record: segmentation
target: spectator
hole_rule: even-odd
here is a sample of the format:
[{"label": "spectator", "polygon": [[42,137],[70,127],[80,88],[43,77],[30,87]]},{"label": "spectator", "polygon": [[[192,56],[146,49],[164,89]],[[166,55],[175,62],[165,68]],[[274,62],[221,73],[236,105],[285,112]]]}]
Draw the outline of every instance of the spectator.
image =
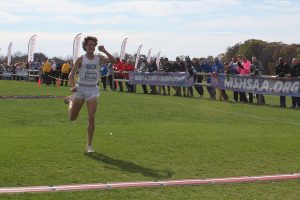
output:
[{"label": "spectator", "polygon": [[[281,56],[279,59],[279,63],[276,68],[276,76],[282,78],[287,77],[290,72],[290,67]],[[286,106],[286,97],[284,96],[280,96],[280,107],[281,107],[285,108]]]},{"label": "spectator", "polygon": [[107,63],[106,64],[102,64],[100,68],[100,72],[101,80],[103,86],[103,90],[106,91],[107,83],[107,79],[108,67],[106,67],[110,64]]},{"label": "spectator", "polygon": [[68,84],[68,78],[70,70],[70,66],[68,61],[66,62],[62,65],[61,74],[61,85],[62,87],[64,82],[65,82],[65,86],[69,85]]},{"label": "spectator", "polygon": [[47,84],[48,86],[50,83],[50,76],[49,78],[51,71],[51,63],[50,65],[49,60],[45,60],[45,61],[42,68],[43,76],[43,82]]},{"label": "spectator", "polygon": [[[234,75],[239,74],[237,70],[238,66],[238,60],[236,56],[234,56],[229,64],[228,68],[226,70],[226,74],[228,75],[232,75],[230,76]],[[239,94],[239,92],[235,91],[233,91],[233,100],[234,98],[233,102],[238,102]]]},{"label": "spectator", "polygon": [[[124,63],[124,65],[125,71],[130,72],[134,71],[134,63],[133,65],[132,61],[127,62],[126,60]],[[130,92],[134,92],[134,85],[130,84],[128,83],[130,82],[126,82],[127,91]],[[125,74],[125,77],[128,81],[129,79],[129,74]]]},{"label": "spectator", "polygon": [[[147,72],[148,68],[148,63],[146,58],[143,58],[141,59],[142,63],[139,69],[139,72],[143,72],[141,73]],[[144,94],[148,94],[147,85],[142,85],[142,87]]]},{"label": "spectator", "polygon": [[[110,89],[113,90],[116,88],[116,82],[113,83],[112,79],[112,75],[114,70],[113,66],[110,62],[107,66],[107,76],[108,82],[110,86]],[[113,85],[114,83],[114,87],[113,89]]]},{"label": "spectator", "polygon": [[56,78],[61,78],[62,76],[62,71],[61,73],[62,69],[62,65],[65,64],[60,61],[55,65],[57,65],[56,68]]},{"label": "spectator", "polygon": [[[290,77],[295,78],[300,76],[300,64],[297,58],[293,58],[292,61],[292,65],[290,73]],[[292,96],[292,104],[291,108],[298,108],[300,105],[300,97],[298,97]]]},{"label": "spectator", "polygon": [[[219,74],[223,74],[224,72],[224,66],[220,61],[218,57],[217,57],[214,59],[214,63],[212,67],[213,73]],[[228,97],[225,91],[226,90],[219,89],[219,100],[222,101],[222,97],[224,101],[227,101],[228,99]]]},{"label": "spectator", "polygon": [[56,68],[57,66],[55,61],[53,59],[51,62],[51,70],[50,77],[51,75],[50,79],[50,83],[51,85],[51,81],[53,85],[56,85]]},{"label": "spectator", "polygon": [[[160,59],[159,66],[157,72],[166,72],[166,69],[164,63],[164,59],[162,56]],[[166,90],[164,85],[159,85],[158,88],[158,94],[161,95],[161,90],[163,90],[163,95],[166,96]]]},{"label": "spectator", "polygon": [[3,77],[4,67],[2,63],[0,65],[0,80],[4,78]]},{"label": "spectator", "polygon": [[[120,60],[120,58],[115,59],[118,61],[116,62],[118,63],[114,64],[114,69],[118,72],[123,72],[125,69],[123,64]],[[116,79],[124,79],[124,74],[122,73],[116,73],[115,76]],[[119,81],[118,80],[119,90],[121,92],[123,92],[123,82]]]},{"label": "spectator", "polygon": [[[256,56],[252,56],[252,65],[250,67],[250,75],[253,76],[263,75],[263,70],[264,72],[263,65],[261,64],[262,63],[258,61]],[[256,94],[257,103],[260,104],[265,104],[265,99],[263,95],[261,94]],[[253,103],[253,93],[249,93],[249,103]],[[260,99],[261,97],[261,101]]]},{"label": "spectator", "polygon": [[[207,59],[204,59],[204,62],[202,64],[202,68],[204,73],[212,73],[213,71],[212,72],[212,68],[209,64]],[[216,100],[216,94],[215,90],[210,86],[207,86],[207,90],[210,96],[211,101],[212,100]],[[211,75],[206,75],[207,84],[210,84],[211,82]]]},{"label": "spectator", "polygon": [[[164,66],[165,72],[171,73],[175,72],[174,65],[170,63],[168,58],[164,58]],[[167,86],[167,95],[170,96],[170,92],[171,88],[170,86]]]},{"label": "spectator", "polygon": [[26,69],[28,69],[29,70],[32,62],[30,62],[26,61]]},{"label": "spectator", "polygon": [[[158,68],[156,64],[156,59],[153,59],[150,63],[148,67],[148,72],[154,72],[158,70]],[[154,85],[150,85],[150,90],[151,88],[150,94],[157,95],[158,93],[156,89],[156,86]]]},{"label": "spectator", "polygon": [[[185,59],[185,64],[186,72],[188,72],[190,76],[193,76],[193,72],[192,63],[188,55]],[[193,97],[193,89],[192,87],[188,87],[187,90],[187,96],[189,96]]]},{"label": "spectator", "polygon": [[[238,64],[237,62],[238,66],[237,71],[240,75],[249,75],[250,71],[251,62],[244,56],[238,56]],[[246,103],[247,102],[248,102],[246,95],[246,93],[244,92],[239,92],[240,96],[240,102]]]},{"label": "spectator", "polygon": [[[202,73],[203,71],[202,65],[199,63],[202,62],[205,60],[202,58],[201,57],[200,62],[197,58],[193,58],[192,61],[192,66],[194,74],[197,73]],[[195,85],[195,88],[201,98],[203,97],[204,93],[203,86],[201,85]],[[203,76],[201,75],[194,75],[194,82],[197,84],[201,84],[203,80]]]},{"label": "spectator", "polygon": [[[179,58],[181,57],[176,57],[176,63],[175,61],[174,66],[175,72],[186,72],[185,63]],[[176,92],[175,96],[182,96],[181,89],[181,87],[176,87]],[[183,96],[186,96],[185,87],[183,87]]]}]

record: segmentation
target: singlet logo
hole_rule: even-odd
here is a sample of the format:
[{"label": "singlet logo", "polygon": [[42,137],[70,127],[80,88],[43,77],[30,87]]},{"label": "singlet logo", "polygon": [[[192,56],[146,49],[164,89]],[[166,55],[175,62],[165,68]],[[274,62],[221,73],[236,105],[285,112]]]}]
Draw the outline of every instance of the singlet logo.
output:
[{"label": "singlet logo", "polygon": [[86,69],[89,69],[87,70],[92,69],[93,70],[97,68],[96,64],[86,64]]}]

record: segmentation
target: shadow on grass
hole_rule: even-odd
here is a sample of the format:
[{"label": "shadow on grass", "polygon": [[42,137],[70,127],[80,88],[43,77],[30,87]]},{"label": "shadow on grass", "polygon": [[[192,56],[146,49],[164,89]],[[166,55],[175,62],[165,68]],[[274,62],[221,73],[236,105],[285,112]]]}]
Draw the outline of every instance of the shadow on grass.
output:
[{"label": "shadow on grass", "polygon": [[112,158],[103,154],[95,153],[85,153],[86,156],[97,161],[110,165],[119,169],[125,171],[133,173],[139,173],[146,177],[149,177],[157,179],[162,179],[171,178],[174,173],[170,171],[165,170],[163,171],[156,170],[140,166],[131,162],[115,159]]}]

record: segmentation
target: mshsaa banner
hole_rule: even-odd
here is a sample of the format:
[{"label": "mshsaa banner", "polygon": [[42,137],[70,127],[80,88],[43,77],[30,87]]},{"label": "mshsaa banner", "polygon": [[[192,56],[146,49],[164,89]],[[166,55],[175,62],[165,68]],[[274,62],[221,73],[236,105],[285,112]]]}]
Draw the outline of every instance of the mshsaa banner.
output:
[{"label": "mshsaa banner", "polygon": [[242,92],[246,92],[258,94],[280,95],[281,96],[296,96],[300,97],[300,79],[294,78],[295,79],[272,78],[261,77],[241,76],[238,75],[234,76],[227,76],[223,74],[221,74],[212,77],[211,85],[215,88],[230,90]]},{"label": "mshsaa banner", "polygon": [[191,76],[187,73],[182,73],[178,72],[178,73],[158,72],[151,72],[153,73],[145,72],[133,72],[129,74],[129,83],[132,84],[153,85],[161,85],[176,86],[180,86],[189,87],[193,86],[193,76]]}]

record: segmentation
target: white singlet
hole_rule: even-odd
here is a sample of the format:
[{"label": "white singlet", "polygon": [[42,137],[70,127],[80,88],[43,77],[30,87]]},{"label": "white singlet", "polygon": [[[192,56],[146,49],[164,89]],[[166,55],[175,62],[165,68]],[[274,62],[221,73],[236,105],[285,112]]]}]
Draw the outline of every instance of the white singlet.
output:
[{"label": "white singlet", "polygon": [[76,87],[77,87],[77,91],[75,94],[75,98],[78,98],[87,100],[87,101],[91,99],[100,95],[98,86],[97,85],[99,80],[100,68],[100,60],[99,56],[95,56],[93,60],[89,60],[86,56],[87,55],[83,55],[83,58],[81,66],[79,69],[78,75],[78,79]]}]

